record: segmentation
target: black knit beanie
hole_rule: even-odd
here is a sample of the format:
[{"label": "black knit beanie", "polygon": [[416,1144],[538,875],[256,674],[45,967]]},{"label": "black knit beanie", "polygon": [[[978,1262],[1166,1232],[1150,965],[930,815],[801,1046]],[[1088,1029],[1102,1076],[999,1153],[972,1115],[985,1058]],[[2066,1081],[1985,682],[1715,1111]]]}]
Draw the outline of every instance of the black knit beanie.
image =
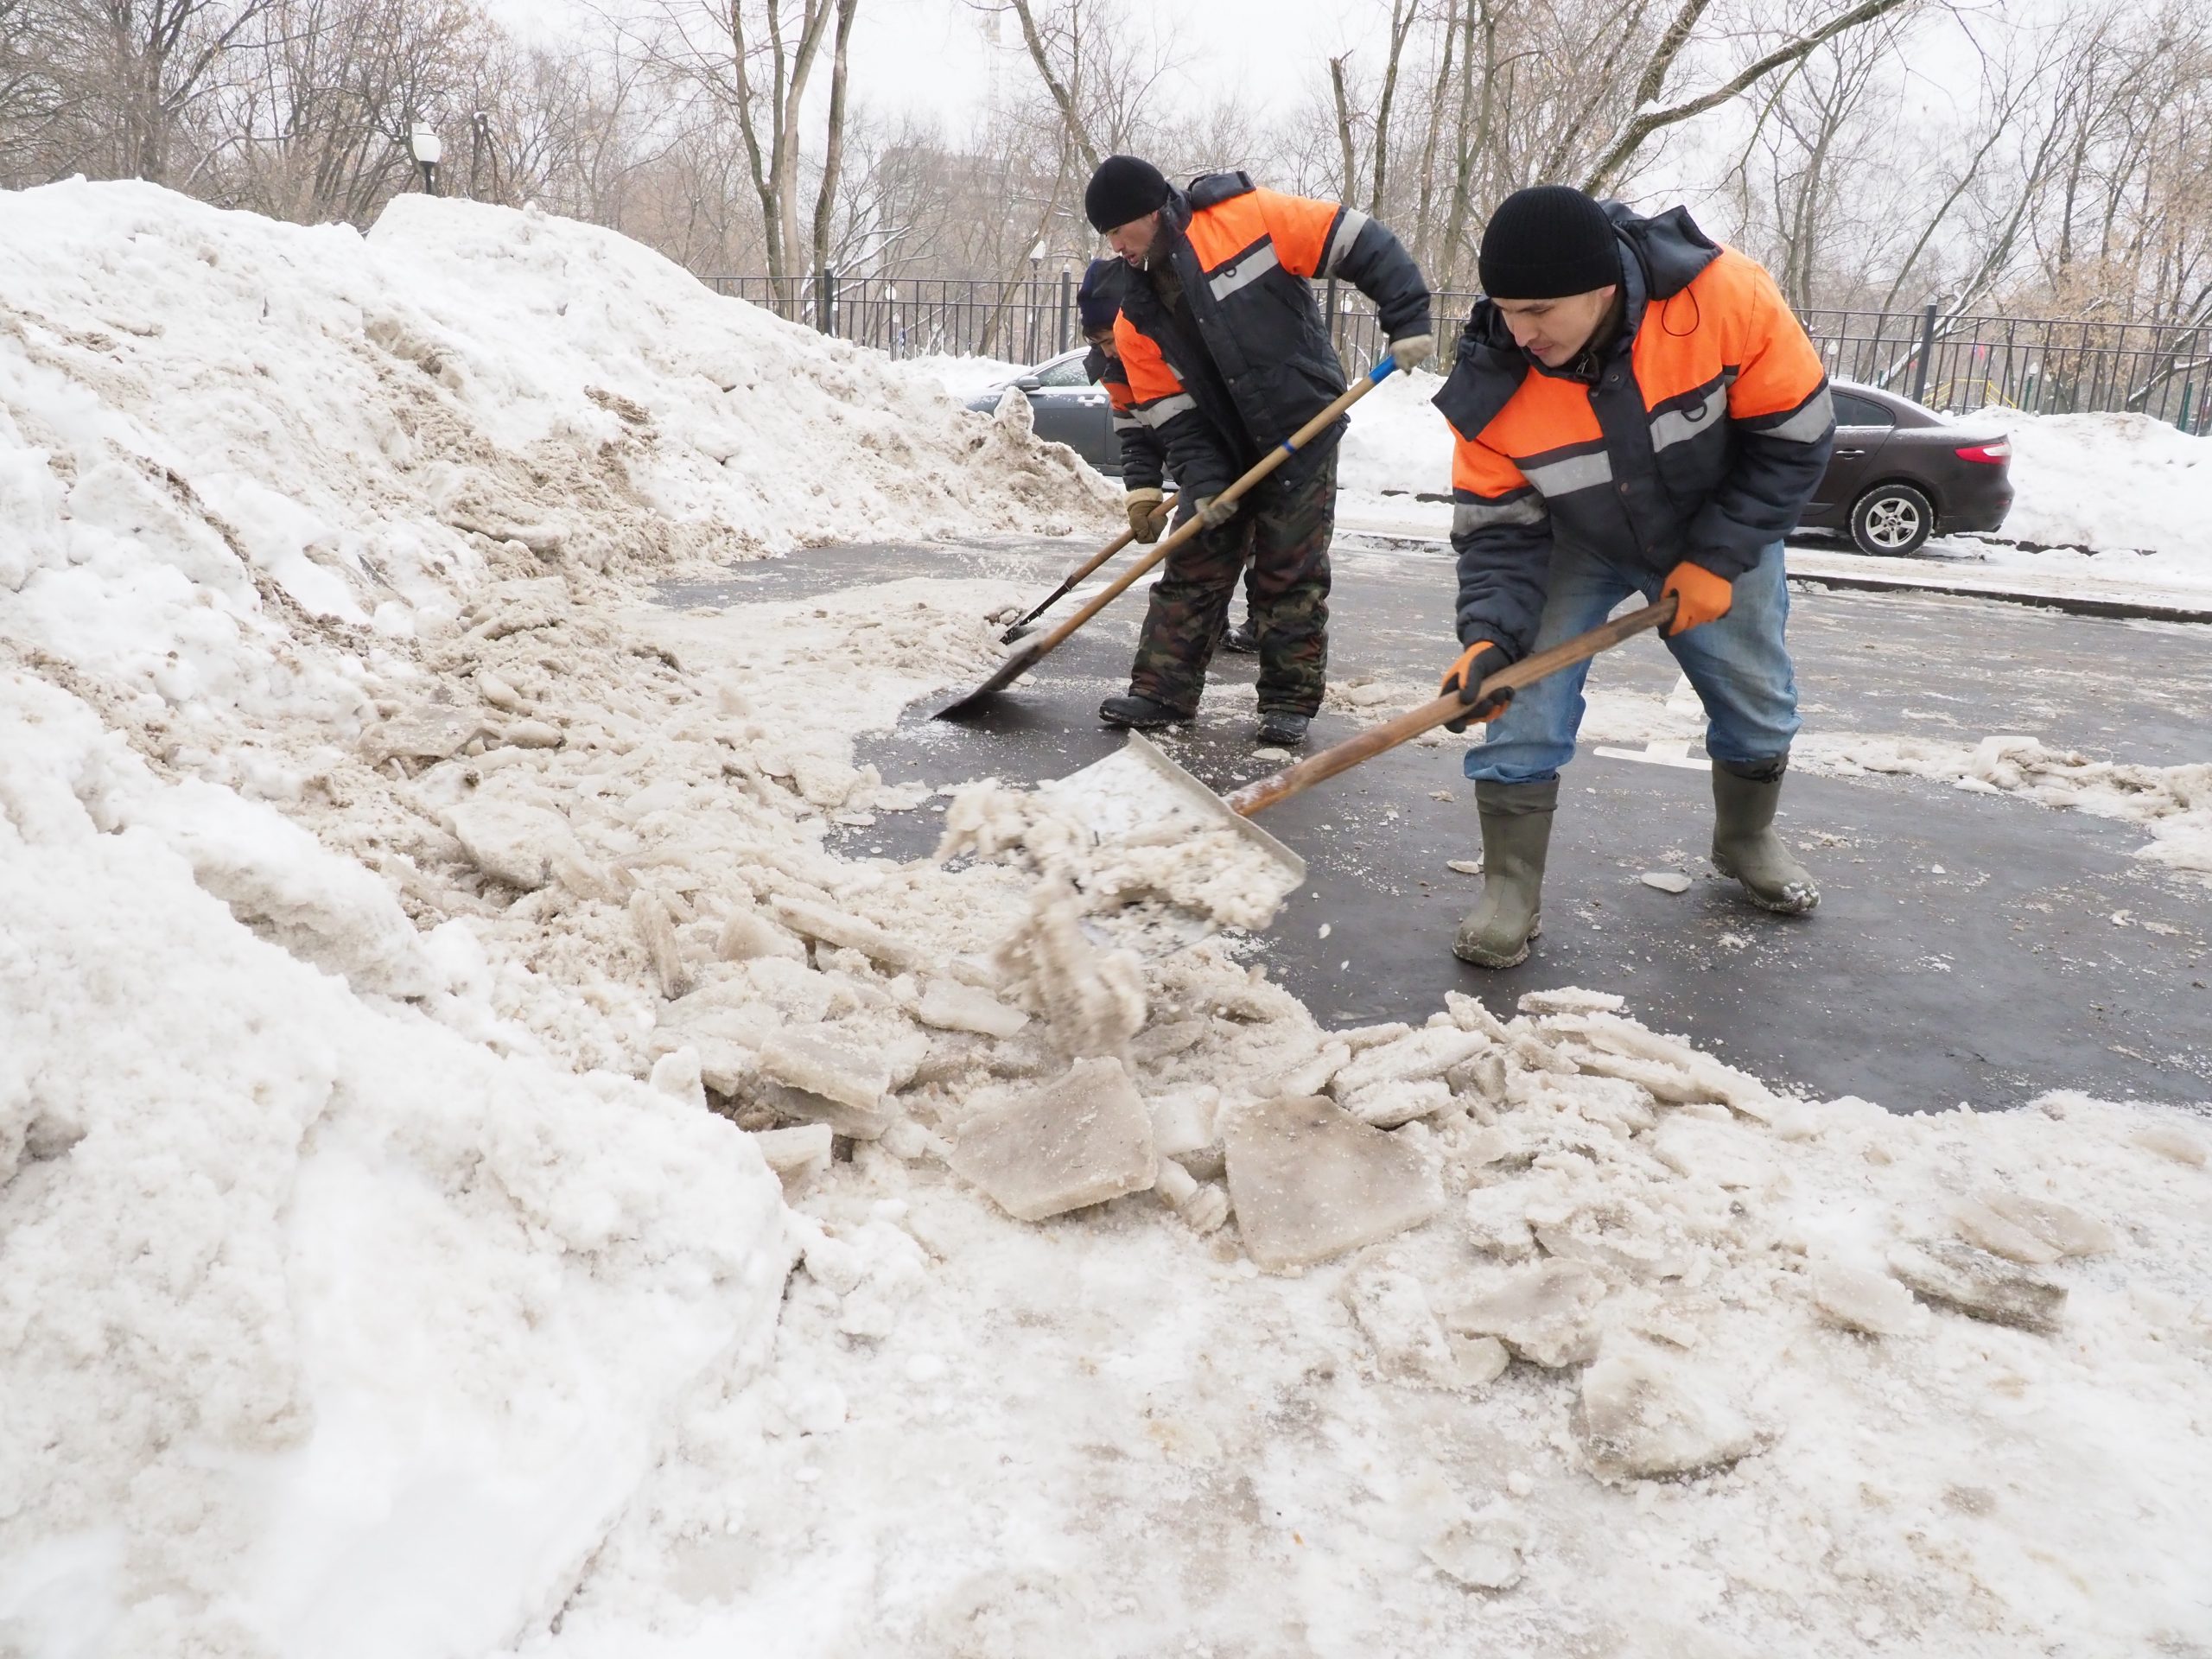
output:
[{"label": "black knit beanie", "polygon": [[1553,299],[1588,292],[1623,280],[1615,230],[1599,202],[1583,191],[1567,186],[1547,185],[1519,189],[1502,201],[1485,226],[1478,253],[1478,276],[1485,293],[1493,299],[1520,300]]},{"label": "black knit beanie", "polygon": [[1165,175],[1154,165],[1133,156],[1116,155],[1107,157],[1096,170],[1086,189],[1084,203],[1086,216],[1093,226],[1102,233],[1143,217],[1162,207],[1169,199],[1170,187]]}]

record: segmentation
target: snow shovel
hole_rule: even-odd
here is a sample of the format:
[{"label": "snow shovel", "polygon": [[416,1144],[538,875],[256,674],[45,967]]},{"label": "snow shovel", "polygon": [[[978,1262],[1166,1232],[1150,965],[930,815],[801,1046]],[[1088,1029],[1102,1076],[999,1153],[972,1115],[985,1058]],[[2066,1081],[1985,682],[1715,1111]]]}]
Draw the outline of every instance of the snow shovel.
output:
[{"label": "snow shovel", "polygon": [[[947,719],[963,714],[1001,691],[1077,631],[1202,528],[1196,515],[1171,532],[1065,621],[1015,647],[984,682],[934,710],[932,718]],[[1388,356],[1289,438],[1219,494],[1218,500],[1238,500],[1334,422],[1395,370],[1395,359]]]},{"label": "snow shovel", "polygon": [[[1127,747],[1105,760],[1039,787],[1039,793],[1078,807],[1103,843],[1143,844],[1232,828],[1255,867],[1249,870],[1249,886],[1263,886],[1281,898],[1303,883],[1306,865],[1299,855],[1249,821],[1252,816],[1465,714],[1468,705],[1449,692],[1227,795],[1220,797],[1139,734],[1132,732]],[[1676,600],[1670,595],[1508,666],[1482,681],[1482,691],[1523,688],[1573,664],[1584,662],[1643,631],[1664,627],[1675,615]],[[1153,942],[1174,949],[1212,931],[1209,919],[1154,915],[1147,930]],[[1142,949],[1147,941],[1124,938]]]},{"label": "snow shovel", "polygon": [[[1135,530],[1127,530],[1103,548],[1088,562],[1074,571],[1052,593],[1007,628],[1001,636],[1001,644],[1012,644],[1032,631],[1030,624],[1134,540]],[[1163,514],[1171,514],[1179,501],[1179,494],[1168,497],[1157,511]]]}]

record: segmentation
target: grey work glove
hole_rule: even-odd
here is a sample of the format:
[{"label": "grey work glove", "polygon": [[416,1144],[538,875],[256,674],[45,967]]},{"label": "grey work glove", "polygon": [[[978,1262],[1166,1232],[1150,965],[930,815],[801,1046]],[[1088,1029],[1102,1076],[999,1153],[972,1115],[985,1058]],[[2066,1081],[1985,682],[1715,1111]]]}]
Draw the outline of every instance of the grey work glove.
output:
[{"label": "grey work glove", "polygon": [[1217,530],[1228,522],[1236,512],[1238,505],[1236,499],[1224,499],[1220,495],[1199,498],[1195,504],[1194,516],[1206,531]]},{"label": "grey work glove", "polygon": [[1156,542],[1162,532],[1165,518],[1163,491],[1156,488],[1129,489],[1125,497],[1125,507],[1132,536],[1137,543],[1147,544]]},{"label": "grey work glove", "polygon": [[1398,372],[1408,373],[1433,356],[1435,350],[1435,338],[1428,333],[1396,339],[1389,343],[1389,350]]}]

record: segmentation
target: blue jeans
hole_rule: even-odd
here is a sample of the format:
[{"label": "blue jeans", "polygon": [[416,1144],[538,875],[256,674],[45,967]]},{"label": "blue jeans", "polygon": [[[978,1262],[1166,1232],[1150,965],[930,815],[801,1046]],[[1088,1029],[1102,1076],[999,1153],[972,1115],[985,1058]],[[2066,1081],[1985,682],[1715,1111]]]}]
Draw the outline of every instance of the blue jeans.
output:
[{"label": "blue jeans", "polygon": [[[1716,762],[1734,769],[1756,769],[1786,755],[1800,724],[1793,671],[1784,639],[1789,605],[1783,543],[1765,547],[1757,565],[1733,582],[1731,608],[1725,617],[1664,641],[1703,703],[1707,715],[1707,751]],[[1506,784],[1534,783],[1554,779],[1574,753],[1576,736],[1586,706],[1582,692],[1590,665],[1586,661],[1524,689],[1465,758],[1465,773],[1471,779]],[[1601,556],[1579,550],[1554,552],[1547,601],[1531,654],[1600,625],[1632,593],[1656,602],[1662,575],[1630,575]]]}]

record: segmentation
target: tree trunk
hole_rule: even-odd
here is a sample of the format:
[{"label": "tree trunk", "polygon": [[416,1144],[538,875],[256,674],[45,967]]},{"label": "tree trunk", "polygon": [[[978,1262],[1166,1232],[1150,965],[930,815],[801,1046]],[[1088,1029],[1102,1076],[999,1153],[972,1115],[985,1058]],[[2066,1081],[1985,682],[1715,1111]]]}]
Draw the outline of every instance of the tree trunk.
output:
[{"label": "tree trunk", "polygon": [[834,44],[823,170],[817,200],[813,226],[813,269],[817,274],[830,269],[830,240],[842,175],[845,135],[849,41],[861,0],[837,0],[837,22]]}]

